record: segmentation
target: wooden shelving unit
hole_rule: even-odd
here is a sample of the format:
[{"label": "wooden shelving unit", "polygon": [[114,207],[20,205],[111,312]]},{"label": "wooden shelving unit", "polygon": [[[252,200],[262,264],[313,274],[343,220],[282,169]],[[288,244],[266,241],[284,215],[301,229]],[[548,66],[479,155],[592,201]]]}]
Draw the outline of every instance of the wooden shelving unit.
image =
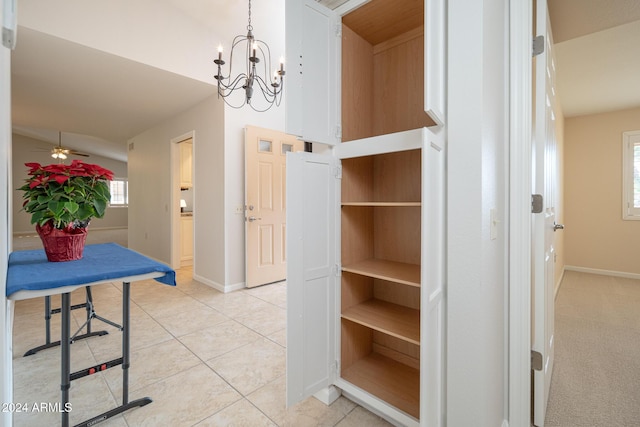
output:
[{"label": "wooden shelving unit", "polygon": [[342,160],[341,243],[342,250],[341,309],[341,378],[414,417],[419,419],[420,375],[420,362],[421,220],[422,216],[421,183],[422,176],[421,149],[386,153]]}]

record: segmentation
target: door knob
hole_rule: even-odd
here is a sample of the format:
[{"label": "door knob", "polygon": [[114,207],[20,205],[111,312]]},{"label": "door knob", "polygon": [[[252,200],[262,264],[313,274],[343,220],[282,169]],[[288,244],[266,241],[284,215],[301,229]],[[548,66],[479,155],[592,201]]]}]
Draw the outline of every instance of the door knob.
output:
[{"label": "door knob", "polygon": [[263,218],[258,218],[253,216],[250,216],[249,218],[248,216],[248,220],[249,222],[253,222],[257,220],[261,220]]},{"label": "door knob", "polygon": [[553,231],[555,232],[557,230],[562,230],[564,229],[564,225],[562,224],[558,224],[554,222]]}]

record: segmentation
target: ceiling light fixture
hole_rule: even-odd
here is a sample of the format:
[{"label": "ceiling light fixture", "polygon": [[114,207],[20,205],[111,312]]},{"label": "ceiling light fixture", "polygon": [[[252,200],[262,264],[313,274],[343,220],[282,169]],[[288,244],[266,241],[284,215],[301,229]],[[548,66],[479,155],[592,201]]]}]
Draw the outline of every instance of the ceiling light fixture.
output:
[{"label": "ceiling light fixture", "polygon": [[51,153],[51,157],[55,159],[63,160],[67,159],[68,150],[64,149],[61,144],[61,133],[59,130],[59,141],[58,146],[57,146],[53,148]]},{"label": "ceiling light fixture", "polygon": [[[270,78],[271,62],[271,55],[269,47],[266,43],[255,38],[251,21],[251,0],[248,1],[248,16],[247,35],[237,35],[233,40],[229,62],[229,74],[225,77],[222,72],[222,66],[226,64],[222,57],[223,49],[221,44],[218,48],[218,57],[214,62],[217,66],[217,75],[214,76],[217,81],[218,89],[218,96],[223,98],[226,104],[233,108],[240,108],[246,104],[250,105],[255,111],[263,112],[269,110],[274,104],[279,106],[281,102],[284,83],[284,58],[280,58],[280,67],[274,71],[273,79]],[[246,53],[244,59],[236,62],[245,62],[243,70],[232,79],[234,52],[237,46],[242,46],[246,44]],[[254,88],[259,88],[268,105],[264,110],[252,103]],[[227,99],[235,90],[243,89],[245,93],[241,104],[234,105]],[[262,74],[257,73],[262,70]]]}]

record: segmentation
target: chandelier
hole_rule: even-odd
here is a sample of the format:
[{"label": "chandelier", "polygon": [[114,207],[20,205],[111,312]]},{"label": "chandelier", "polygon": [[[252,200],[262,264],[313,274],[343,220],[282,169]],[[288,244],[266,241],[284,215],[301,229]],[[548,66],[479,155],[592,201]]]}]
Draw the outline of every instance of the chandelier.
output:
[{"label": "chandelier", "polygon": [[[269,47],[266,43],[255,38],[251,21],[251,0],[248,1],[248,16],[247,35],[237,35],[233,40],[229,61],[229,75],[223,76],[222,67],[226,63],[222,58],[223,49],[221,44],[218,48],[218,57],[214,62],[217,66],[217,75],[214,76],[217,81],[218,91],[218,96],[223,98],[226,104],[233,108],[240,108],[246,104],[250,105],[255,111],[263,112],[268,110],[274,105],[279,106],[281,102],[284,83],[284,59],[280,58],[280,66],[275,71],[272,78],[270,77],[271,63],[271,55]],[[268,105],[264,108],[256,107],[252,102],[255,88],[262,94]],[[241,103],[235,105],[230,102],[228,98],[233,93],[240,89],[244,90],[244,96]],[[236,61],[235,68],[241,67],[244,61],[244,66],[236,76],[232,78],[234,67],[234,51],[236,51],[236,58],[240,55],[243,46],[247,47],[244,57]]]}]

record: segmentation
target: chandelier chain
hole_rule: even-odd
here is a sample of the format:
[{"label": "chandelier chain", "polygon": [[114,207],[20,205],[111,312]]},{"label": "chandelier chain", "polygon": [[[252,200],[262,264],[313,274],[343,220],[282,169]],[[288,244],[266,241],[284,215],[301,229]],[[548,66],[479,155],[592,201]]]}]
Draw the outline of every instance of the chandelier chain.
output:
[{"label": "chandelier chain", "polygon": [[248,5],[248,25],[247,27],[248,31],[252,31],[253,29],[252,25],[251,24],[251,0],[249,0]]}]

